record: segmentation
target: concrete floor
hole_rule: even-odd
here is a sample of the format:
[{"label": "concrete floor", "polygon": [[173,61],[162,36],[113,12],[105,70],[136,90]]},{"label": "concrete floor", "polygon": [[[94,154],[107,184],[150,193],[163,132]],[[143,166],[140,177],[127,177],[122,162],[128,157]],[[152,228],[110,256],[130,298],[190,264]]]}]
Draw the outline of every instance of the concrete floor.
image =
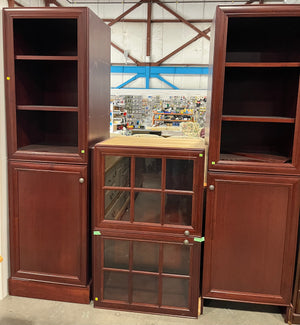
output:
[{"label": "concrete floor", "polygon": [[212,301],[206,301],[203,314],[197,319],[192,319],[169,316],[162,316],[138,313],[98,309],[93,308],[93,305],[84,305],[43,300],[9,296],[0,301],[0,325],[192,325],[271,325],[279,325],[285,324],[279,308],[275,307]]}]

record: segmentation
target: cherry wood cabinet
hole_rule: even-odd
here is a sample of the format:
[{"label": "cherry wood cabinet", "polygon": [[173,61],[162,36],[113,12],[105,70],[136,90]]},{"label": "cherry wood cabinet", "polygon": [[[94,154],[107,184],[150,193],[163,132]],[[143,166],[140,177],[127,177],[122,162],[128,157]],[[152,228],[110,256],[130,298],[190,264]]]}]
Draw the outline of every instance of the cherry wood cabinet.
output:
[{"label": "cherry wood cabinet", "polygon": [[8,155],[10,159],[27,159],[34,160],[79,163],[88,163],[88,148],[95,143],[108,137],[110,132],[106,126],[109,122],[109,108],[108,104],[110,87],[110,35],[109,28],[93,13],[86,8],[50,8],[36,9],[25,8],[21,9],[4,9],[4,22],[6,98],[8,133]]},{"label": "cherry wood cabinet", "polygon": [[209,173],[208,178],[209,189],[207,193],[207,211],[205,241],[203,292],[204,297],[229,299],[233,300],[281,305],[290,305],[294,272],[294,264],[297,240],[297,229],[299,214],[300,181],[299,177],[272,175],[225,173]]},{"label": "cherry wood cabinet", "polygon": [[87,8],[22,8],[22,9],[3,9],[7,131],[7,144],[9,163],[9,187],[11,274],[9,281],[9,292],[13,295],[85,303],[90,303],[89,237],[89,199],[90,149],[95,143],[108,137],[109,133],[110,41],[109,27]]},{"label": "cherry wood cabinet", "polygon": [[212,30],[211,70],[208,103],[209,115],[206,132],[209,143],[208,172],[208,183],[202,293],[204,298],[289,306],[291,302],[295,265],[300,199],[299,187],[300,177],[300,85],[299,81],[300,67],[300,5],[260,5],[258,6],[237,6],[217,7]]},{"label": "cherry wood cabinet", "polygon": [[212,49],[212,71],[208,107],[210,114],[209,129],[210,146],[208,168],[212,170],[216,170],[264,173],[275,173],[299,175],[300,171],[300,150],[299,139],[300,117],[300,88],[299,84],[300,62],[300,50],[299,46],[300,34],[300,5],[272,6],[239,6],[217,7],[214,23],[214,31]]},{"label": "cherry wood cabinet", "polygon": [[203,144],[198,139],[185,144],[184,141],[160,138],[147,138],[124,137],[109,139],[96,145],[94,153],[93,214],[93,252],[94,306],[99,307],[197,317],[198,311],[201,248],[202,237],[202,209],[205,153]]}]

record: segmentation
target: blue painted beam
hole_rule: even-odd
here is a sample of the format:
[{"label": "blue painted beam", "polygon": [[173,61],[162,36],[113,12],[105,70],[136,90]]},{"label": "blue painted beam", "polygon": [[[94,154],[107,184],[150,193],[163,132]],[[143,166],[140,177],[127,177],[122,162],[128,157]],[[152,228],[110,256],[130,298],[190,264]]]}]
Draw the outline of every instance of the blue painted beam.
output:
[{"label": "blue painted beam", "polygon": [[151,76],[160,80],[168,85],[172,88],[178,90],[176,89],[180,89],[174,85],[158,74],[154,74]]},{"label": "blue painted beam", "polygon": [[152,74],[194,74],[198,74],[207,75],[208,73],[209,68],[207,67],[177,67],[167,66],[169,67],[161,66],[111,66],[111,73],[128,73],[126,74],[141,73],[146,74],[146,70],[149,69],[151,75]]},{"label": "blue painted beam", "polygon": [[150,89],[150,78],[156,78],[162,81],[175,90],[179,88],[169,82],[161,76],[161,74],[184,75],[207,75],[209,70],[208,71],[208,67],[177,67],[167,66],[169,67],[161,66],[111,66],[111,73],[126,74],[136,74],[134,76],[118,86],[113,88],[120,89],[127,85],[133,81],[139,78],[145,78],[145,89]]}]

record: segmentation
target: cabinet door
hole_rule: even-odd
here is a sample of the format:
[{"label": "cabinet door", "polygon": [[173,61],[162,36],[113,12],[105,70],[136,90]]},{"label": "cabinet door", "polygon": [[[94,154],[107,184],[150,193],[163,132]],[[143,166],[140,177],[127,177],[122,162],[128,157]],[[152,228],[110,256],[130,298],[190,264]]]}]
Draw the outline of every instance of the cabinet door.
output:
[{"label": "cabinet door", "polygon": [[109,148],[102,151],[96,147],[94,194],[95,198],[94,223],[95,227],[111,227],[123,229],[171,232],[181,234],[187,229],[193,235],[202,233],[202,208],[204,157],[204,152],[200,150],[182,153],[170,150],[165,153],[161,150],[138,148],[130,148],[128,153],[123,149],[115,148],[108,152]]},{"label": "cabinet door", "polygon": [[[194,243],[192,237],[185,238],[177,236],[173,237],[167,236],[162,240],[159,235],[154,237],[146,233],[142,234],[134,233],[127,234],[109,230],[101,230],[101,236],[94,235],[94,303],[96,307],[118,308],[118,309],[190,316],[197,317],[199,291],[200,243]],[[100,234],[99,230],[94,234]]]},{"label": "cabinet door", "polygon": [[240,174],[210,173],[208,181],[209,189],[207,195],[207,207],[204,261],[203,288],[203,296],[209,298],[216,298],[269,304],[286,305],[290,304],[294,270],[299,210],[299,177],[263,176]]},{"label": "cabinet door", "polygon": [[87,186],[87,171],[85,166],[78,166],[11,162],[10,167],[10,227],[11,249],[11,271],[12,277],[23,278],[60,283],[81,284],[86,284],[87,278]]}]

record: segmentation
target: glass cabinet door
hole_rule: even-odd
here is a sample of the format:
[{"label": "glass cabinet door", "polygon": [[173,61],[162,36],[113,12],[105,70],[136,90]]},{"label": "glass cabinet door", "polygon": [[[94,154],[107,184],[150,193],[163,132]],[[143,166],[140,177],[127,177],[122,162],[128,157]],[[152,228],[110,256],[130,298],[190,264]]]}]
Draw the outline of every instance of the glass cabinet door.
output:
[{"label": "glass cabinet door", "polygon": [[102,154],[104,164],[101,188],[97,193],[100,197],[101,213],[100,222],[106,221],[120,222],[131,227],[135,226],[139,227],[145,224],[153,227],[160,227],[164,226],[164,228],[177,226],[190,229],[200,229],[199,214],[201,210],[202,202],[203,170],[203,155],[188,155],[185,157],[170,157],[159,155],[151,157],[129,156],[125,156],[109,154]]},{"label": "glass cabinet door", "polygon": [[198,273],[193,271],[201,265],[197,261],[200,257],[200,246],[192,242],[184,244],[182,239],[173,240],[169,242],[154,240],[108,237],[104,236],[95,236],[96,243],[95,274],[95,286],[94,290],[96,306],[105,307],[118,305],[125,309],[170,313],[193,316],[197,315],[197,306],[199,291],[199,278]]}]

